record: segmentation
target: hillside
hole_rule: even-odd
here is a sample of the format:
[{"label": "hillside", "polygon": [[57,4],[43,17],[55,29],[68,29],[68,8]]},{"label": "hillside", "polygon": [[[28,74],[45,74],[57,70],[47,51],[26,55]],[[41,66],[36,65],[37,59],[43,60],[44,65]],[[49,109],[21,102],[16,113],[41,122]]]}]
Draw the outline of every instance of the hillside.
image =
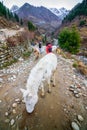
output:
[{"label": "hillside", "polygon": [[24,27],[19,25],[17,22],[12,22],[11,20],[7,20],[7,19],[3,17],[5,16],[1,17],[0,18],[0,69],[4,67],[6,67],[11,64],[15,62],[17,62],[18,58],[24,55],[24,56],[26,55],[30,55],[29,47],[30,43],[30,40],[32,43],[32,39],[36,39],[33,41],[38,41],[39,38],[40,40],[40,35],[39,31],[31,32],[28,30],[28,27]]},{"label": "hillside", "polygon": [[57,29],[56,28],[55,35],[57,38],[58,36],[58,35],[62,29],[66,27],[70,28],[74,26],[76,26],[76,27],[78,30],[81,37],[81,49],[80,47],[81,51],[81,55],[83,55],[87,57],[87,15],[86,17],[87,11],[87,4],[85,0],[83,0],[83,2],[76,5],[69,13],[64,19],[62,22],[61,26]]},{"label": "hillside", "polygon": [[87,0],[83,0],[82,3],[78,3],[69,13],[64,19],[63,22],[72,21],[75,17],[83,15],[86,16],[87,14]]},{"label": "hillside", "polygon": [[0,17],[0,29],[3,28],[12,28],[16,29],[18,27],[15,25],[19,25],[17,23],[10,20],[8,20],[5,18],[1,16]]},{"label": "hillside", "polygon": [[3,5],[3,2],[0,2],[0,28],[8,28],[15,27],[17,25],[17,21],[16,20],[14,15],[13,17],[13,15],[8,8]]},{"label": "hillside", "polygon": [[14,13],[14,14],[5,6],[4,6],[3,2],[0,2],[0,16],[3,17],[9,21],[21,23],[20,22],[18,15]]}]

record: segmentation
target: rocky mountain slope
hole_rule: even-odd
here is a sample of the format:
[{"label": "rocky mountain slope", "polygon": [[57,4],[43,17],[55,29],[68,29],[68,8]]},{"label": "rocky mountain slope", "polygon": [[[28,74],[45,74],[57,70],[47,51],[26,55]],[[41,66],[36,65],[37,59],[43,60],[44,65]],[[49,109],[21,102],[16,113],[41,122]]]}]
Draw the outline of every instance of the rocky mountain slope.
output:
[{"label": "rocky mountain slope", "polygon": [[58,17],[57,17],[46,8],[42,6],[40,7],[35,7],[27,3],[26,2],[23,6],[18,9],[17,14],[22,18],[28,19],[28,21],[30,17],[34,17],[41,21],[48,22],[52,21],[50,20],[54,21],[58,21],[59,20]]},{"label": "rocky mountain slope", "polygon": [[19,17],[25,20],[30,20],[31,21],[36,25],[40,27],[44,28],[48,30],[52,30],[52,31],[56,28],[60,26],[61,22],[61,19],[54,14],[48,9],[42,6],[40,7],[36,7],[31,5],[27,3],[26,3],[22,6],[16,11],[15,12]]}]

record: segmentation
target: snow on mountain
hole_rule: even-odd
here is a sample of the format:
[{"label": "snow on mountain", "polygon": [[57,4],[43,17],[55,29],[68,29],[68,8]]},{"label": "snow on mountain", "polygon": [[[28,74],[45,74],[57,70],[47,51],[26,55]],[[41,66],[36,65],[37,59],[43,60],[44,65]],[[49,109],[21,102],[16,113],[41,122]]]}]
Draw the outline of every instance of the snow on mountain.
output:
[{"label": "snow on mountain", "polygon": [[12,12],[14,12],[18,10],[20,8],[16,5],[13,5],[10,10]]},{"label": "snow on mountain", "polygon": [[63,7],[59,9],[55,8],[50,8],[49,10],[57,16],[62,20],[70,11],[71,10],[68,10]]},{"label": "snow on mountain", "polygon": [[[62,20],[63,20],[63,18],[71,11],[69,10],[68,10],[63,7],[59,9],[55,8],[49,8],[50,11],[57,16]],[[12,12],[18,12],[16,11],[20,8],[16,5],[13,5],[11,9],[9,10]]]}]

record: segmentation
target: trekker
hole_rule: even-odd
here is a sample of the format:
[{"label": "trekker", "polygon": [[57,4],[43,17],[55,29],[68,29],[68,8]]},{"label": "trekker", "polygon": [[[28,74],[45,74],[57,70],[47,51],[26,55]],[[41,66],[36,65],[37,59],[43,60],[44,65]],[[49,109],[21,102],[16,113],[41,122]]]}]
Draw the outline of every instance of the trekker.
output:
[{"label": "trekker", "polygon": [[39,42],[39,49],[40,53],[43,51],[41,50],[42,48],[42,42]]},{"label": "trekker", "polygon": [[47,43],[46,46],[46,53],[51,53],[52,51],[52,44],[51,43]]}]

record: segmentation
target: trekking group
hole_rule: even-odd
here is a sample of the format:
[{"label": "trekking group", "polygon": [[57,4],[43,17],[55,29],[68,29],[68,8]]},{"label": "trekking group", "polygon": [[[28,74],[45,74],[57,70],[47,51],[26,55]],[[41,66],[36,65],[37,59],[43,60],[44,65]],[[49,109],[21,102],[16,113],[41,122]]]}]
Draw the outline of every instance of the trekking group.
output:
[{"label": "trekking group", "polygon": [[[52,52],[52,45],[49,41],[48,43],[47,41],[45,50],[47,54],[51,52]],[[41,54],[42,52],[42,42],[39,42],[39,50]]]}]

